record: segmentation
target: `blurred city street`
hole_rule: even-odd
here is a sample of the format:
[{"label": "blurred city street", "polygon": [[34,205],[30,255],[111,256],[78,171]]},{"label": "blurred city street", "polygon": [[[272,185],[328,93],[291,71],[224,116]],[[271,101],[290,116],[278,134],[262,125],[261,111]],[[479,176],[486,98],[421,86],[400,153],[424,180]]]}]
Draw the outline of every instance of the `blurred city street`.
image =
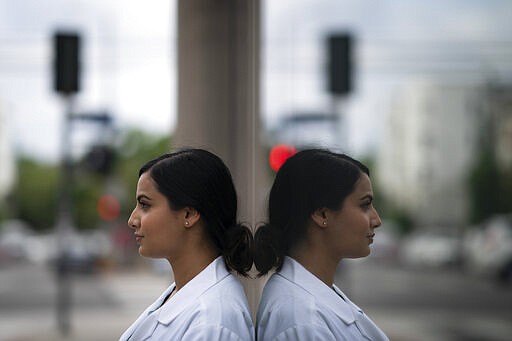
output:
[{"label": "blurred city street", "polygon": [[[424,340],[451,341],[485,340],[490,341],[509,340],[512,333],[512,287],[501,286],[493,282],[451,270],[414,270],[371,261],[351,261],[340,274],[341,287],[388,335],[392,341],[420,341]],[[133,322],[140,312],[156,298],[170,281],[169,275],[157,273],[145,266],[131,272],[115,270],[94,275],[75,275],[73,279],[73,306],[71,316],[71,332],[68,338],[62,336],[57,332],[54,306],[55,286],[53,277],[47,268],[35,265],[21,264],[0,269],[0,328],[2,341],[90,340],[117,340],[121,333]]]},{"label": "blurred city street", "polygon": [[387,334],[391,340],[424,341],[422,340],[459,341],[484,340],[488,341],[509,340],[512,334],[512,287],[462,273],[458,270],[442,269],[407,269],[394,265],[375,262],[371,260],[353,261],[342,275],[340,287],[348,293],[350,298],[366,312]]},{"label": "blurred city street", "polygon": [[57,340],[117,340],[122,333],[151,302],[166,288],[170,281],[169,276],[153,272],[146,268],[129,272],[114,271],[91,275],[73,275],[72,284],[71,332],[68,337],[64,337],[58,332],[55,311],[56,286],[53,274],[48,267],[26,264],[0,269],[0,331],[0,341]]},{"label": "blurred city street", "polygon": [[[140,166],[156,156],[186,147],[201,147],[218,154],[230,169],[239,199],[237,217],[255,229],[269,220],[266,214],[270,188],[280,165],[294,152],[315,146],[347,154],[364,163],[371,171],[373,202],[386,228],[379,229],[369,258],[342,262],[335,282],[394,341],[512,341],[512,43],[512,0],[430,2],[426,1],[268,0],[240,1],[151,1],[0,1],[0,341],[114,341],[173,280],[167,264],[139,257],[133,232],[126,223],[134,206]],[[70,333],[62,336],[56,319],[58,290],[55,270],[49,263],[71,271]]]}]

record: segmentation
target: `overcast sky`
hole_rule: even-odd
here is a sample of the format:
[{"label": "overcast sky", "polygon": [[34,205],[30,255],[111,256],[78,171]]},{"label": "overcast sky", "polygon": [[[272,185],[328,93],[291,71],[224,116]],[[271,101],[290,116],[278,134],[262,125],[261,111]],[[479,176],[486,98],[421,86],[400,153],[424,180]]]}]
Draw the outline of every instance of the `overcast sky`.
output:
[{"label": "overcast sky", "polygon": [[[173,105],[174,53],[171,48],[174,31],[174,1],[154,0],[148,3],[134,0],[125,1],[79,0],[22,0],[18,1],[0,0],[0,109],[9,127],[11,141],[17,150],[47,159],[54,159],[58,157],[60,150],[58,145],[64,112],[64,102],[52,90],[51,64],[52,60],[52,35],[57,30],[71,30],[80,32],[82,39],[82,91],[75,97],[75,109],[80,112],[96,112],[104,110],[111,112],[119,125],[138,127],[161,134],[169,132],[175,118]],[[79,136],[81,131],[96,130],[94,126],[81,124],[76,126]]]},{"label": "overcast sky", "polygon": [[[390,96],[411,79],[428,76],[449,78],[455,81],[479,82],[490,75],[512,82],[512,0],[467,0],[445,1],[395,0],[380,1],[370,0],[276,0],[263,2],[262,43],[262,113],[265,123],[272,124],[288,113],[299,110],[330,111],[332,101],[324,89],[324,36],[330,32],[350,30],[356,39],[356,86],[344,107],[351,145],[355,150],[363,152],[378,143],[378,135]],[[153,0],[149,2],[134,0],[0,0],[0,111],[8,125],[9,139],[16,150],[55,161],[59,152],[58,144],[64,105],[51,89],[51,36],[57,28],[77,29],[83,34],[83,90],[76,99],[76,108],[80,111],[110,110],[120,126],[135,126],[157,133],[171,132],[176,121],[175,104],[175,0]]]}]

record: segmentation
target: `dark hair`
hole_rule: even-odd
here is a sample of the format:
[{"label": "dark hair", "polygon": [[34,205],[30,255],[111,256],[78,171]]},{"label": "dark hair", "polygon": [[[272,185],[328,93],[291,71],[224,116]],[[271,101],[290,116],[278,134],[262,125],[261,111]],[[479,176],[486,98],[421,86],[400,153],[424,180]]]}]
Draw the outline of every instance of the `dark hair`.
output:
[{"label": "dark hair", "polygon": [[237,210],[237,195],[229,170],[219,157],[205,150],[199,149],[186,149],[171,153],[165,154],[146,163],[139,171],[139,177],[148,171],[156,184],[159,192],[166,196],[171,209],[177,210],[187,207],[193,208],[199,212],[204,223],[207,234],[214,245],[224,257],[227,268],[245,276],[252,266],[253,262],[252,252],[253,246],[253,238],[250,229],[246,226],[236,222]]},{"label": "dark hair", "polygon": [[299,152],[287,160],[276,174],[270,193],[268,204],[268,222],[257,229],[255,236],[255,249],[254,262],[260,276],[266,274],[273,268],[279,270],[282,266],[285,256],[295,244],[305,236],[308,221],[315,210],[322,208],[328,208],[334,210],[341,208],[344,200],[353,190],[362,173],[369,175],[368,167],[344,154],[339,154],[323,149],[307,149]]}]

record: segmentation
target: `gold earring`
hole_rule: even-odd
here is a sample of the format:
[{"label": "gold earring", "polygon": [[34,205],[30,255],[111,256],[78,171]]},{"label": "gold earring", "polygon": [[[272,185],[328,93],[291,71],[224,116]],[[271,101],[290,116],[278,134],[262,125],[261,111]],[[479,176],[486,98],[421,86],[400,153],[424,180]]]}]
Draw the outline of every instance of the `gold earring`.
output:
[{"label": "gold earring", "polygon": [[185,226],[189,226],[189,221],[185,221]]}]

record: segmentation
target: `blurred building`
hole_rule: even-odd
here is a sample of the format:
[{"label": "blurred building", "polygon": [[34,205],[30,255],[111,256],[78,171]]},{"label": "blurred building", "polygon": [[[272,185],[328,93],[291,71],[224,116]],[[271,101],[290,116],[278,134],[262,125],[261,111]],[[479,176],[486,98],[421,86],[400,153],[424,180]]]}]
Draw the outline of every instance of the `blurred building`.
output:
[{"label": "blurred building", "polygon": [[8,194],[14,182],[15,178],[15,163],[14,156],[12,152],[10,141],[8,135],[7,123],[4,117],[4,111],[0,105],[0,172],[0,202]]},{"label": "blurred building", "polygon": [[496,127],[498,134],[494,135],[496,150],[503,162],[510,164],[512,141],[511,99],[512,89],[496,91],[490,87],[479,84],[466,84],[458,82],[424,80],[410,83],[395,96],[388,117],[385,134],[379,155],[378,179],[387,200],[391,200],[395,205],[409,214],[417,225],[442,226],[460,226],[466,222],[468,216],[469,198],[467,191],[467,181],[469,172],[473,166],[482,137],[482,132],[488,125]]}]

